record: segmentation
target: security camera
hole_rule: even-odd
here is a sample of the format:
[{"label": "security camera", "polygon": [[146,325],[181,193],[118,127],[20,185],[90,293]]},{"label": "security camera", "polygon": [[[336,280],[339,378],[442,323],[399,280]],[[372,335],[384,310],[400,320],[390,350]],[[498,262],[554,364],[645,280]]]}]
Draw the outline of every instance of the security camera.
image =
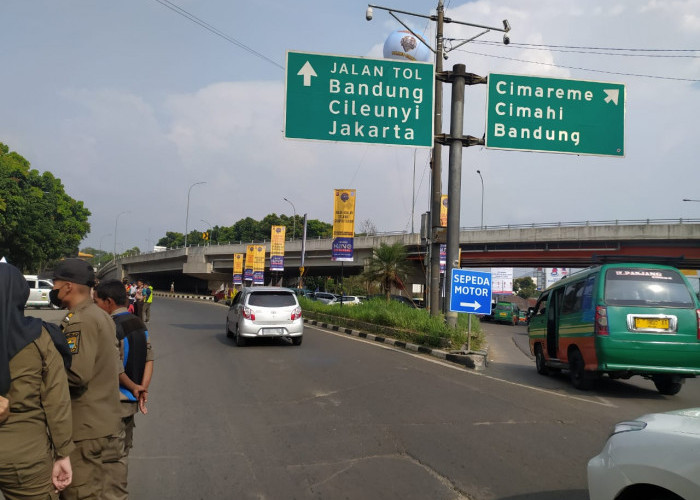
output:
[{"label": "security camera", "polygon": [[507,34],[504,34],[503,38],[503,42],[506,46],[507,45],[510,43],[510,39]]},{"label": "security camera", "polygon": [[371,6],[368,6],[367,10],[366,11],[366,19],[367,21],[371,21],[373,17],[373,10]]},{"label": "security camera", "polygon": [[511,29],[511,27],[507,19],[504,19],[503,22],[503,24],[505,32],[509,32]]}]

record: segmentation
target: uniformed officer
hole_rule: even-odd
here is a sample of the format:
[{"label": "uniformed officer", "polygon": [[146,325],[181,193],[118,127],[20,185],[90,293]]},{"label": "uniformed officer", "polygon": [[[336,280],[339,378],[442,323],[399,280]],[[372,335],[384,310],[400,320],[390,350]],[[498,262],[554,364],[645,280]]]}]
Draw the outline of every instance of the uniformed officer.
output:
[{"label": "uniformed officer", "polygon": [[64,499],[102,499],[103,475],[102,455],[113,452],[117,446],[117,436],[120,425],[120,410],[118,381],[121,370],[114,323],[110,317],[94,303],[91,297],[91,289],[95,281],[95,273],[91,265],[80,259],[70,258],[59,262],[54,271],[54,286],[50,294],[51,303],[69,310],[61,324],[61,328],[71,349],[73,363],[68,371],[68,381],[70,390],[73,416],[73,440],[77,448],[70,456],[73,467],[73,482],[60,496]]},{"label": "uniformed officer", "polygon": [[154,359],[147,327],[141,319],[127,310],[128,299],[123,284],[117,280],[101,281],[95,290],[95,300],[98,306],[113,317],[116,327],[116,335],[121,343],[121,355],[124,372],[119,375],[120,389],[122,427],[119,436],[120,441],[119,456],[104,460],[105,472],[105,487],[103,496],[104,500],[123,500],[128,498],[127,482],[128,476],[128,456],[133,444],[133,434],[135,426],[134,416],[140,409],[142,413],[147,414],[146,405],[149,385],[152,377]]},{"label": "uniformed officer", "polygon": [[71,439],[71,408],[68,385],[62,357],[56,348],[49,332],[39,319],[24,316],[24,306],[29,296],[28,284],[18,269],[6,263],[0,263],[0,374],[0,403],[4,403],[0,409],[0,490],[7,500],[58,498],[58,491],[63,489],[71,482],[71,464],[69,455],[75,449]]}]

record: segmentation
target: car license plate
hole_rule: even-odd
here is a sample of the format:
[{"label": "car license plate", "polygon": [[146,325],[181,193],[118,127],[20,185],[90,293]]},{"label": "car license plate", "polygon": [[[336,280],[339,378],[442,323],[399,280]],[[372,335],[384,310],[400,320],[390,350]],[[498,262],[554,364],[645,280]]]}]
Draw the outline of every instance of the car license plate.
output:
[{"label": "car license plate", "polygon": [[505,317],[506,315],[506,313],[502,312],[500,313],[499,314],[500,317]]},{"label": "car license plate", "polygon": [[636,329],[651,329],[668,330],[670,325],[668,318],[645,318],[635,317],[634,322]]},{"label": "car license plate", "polygon": [[266,335],[283,335],[284,333],[284,329],[282,328],[267,328],[263,329],[263,334]]}]

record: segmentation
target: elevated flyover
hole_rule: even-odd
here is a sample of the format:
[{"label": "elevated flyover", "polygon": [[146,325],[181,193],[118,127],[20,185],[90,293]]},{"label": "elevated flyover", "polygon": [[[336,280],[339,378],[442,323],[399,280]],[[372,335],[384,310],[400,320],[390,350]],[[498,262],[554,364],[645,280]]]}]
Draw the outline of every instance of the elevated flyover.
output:
[{"label": "elevated flyover", "polygon": [[[489,267],[584,267],[604,261],[631,261],[664,262],[688,269],[700,269],[700,219],[608,221],[517,225],[477,228],[462,228],[460,232],[461,266],[470,268]],[[169,249],[162,252],[145,253],[124,257],[103,267],[98,274],[102,277],[147,279],[158,289],[167,289],[173,281],[180,290],[199,291],[216,289],[222,283],[231,282],[233,254],[246,252],[247,245],[252,243],[264,245],[267,257],[266,268],[269,264],[270,241],[260,242],[243,242]],[[386,233],[355,237],[355,262],[335,262],[331,260],[331,239],[310,239],[306,241],[304,262],[307,276],[334,276],[358,274],[364,270],[374,250],[382,244],[400,243],[406,248],[408,257],[414,264],[410,283],[425,284],[426,241],[417,233]],[[273,278],[291,286],[300,275],[302,240],[286,241],[285,252],[285,271],[281,273],[266,272],[266,282]]]}]

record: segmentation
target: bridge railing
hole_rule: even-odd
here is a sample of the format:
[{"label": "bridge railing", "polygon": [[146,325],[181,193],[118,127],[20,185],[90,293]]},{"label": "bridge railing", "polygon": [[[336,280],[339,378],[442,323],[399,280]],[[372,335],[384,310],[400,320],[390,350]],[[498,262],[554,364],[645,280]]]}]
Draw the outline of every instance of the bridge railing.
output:
[{"label": "bridge railing", "polygon": [[[686,219],[682,218],[676,219],[622,219],[595,221],[579,221],[559,222],[529,223],[498,225],[470,226],[460,228],[461,231],[479,231],[521,229],[542,228],[565,227],[606,226],[654,225],[685,224],[696,224],[700,223],[700,219],[694,218]],[[356,236],[392,236],[410,234],[408,231],[390,231],[386,232],[375,232],[371,234],[362,234]],[[237,241],[217,242],[212,244],[218,245],[243,244],[249,244],[268,243],[268,238],[261,241]],[[189,245],[191,247],[208,246],[213,243]],[[172,250],[184,248],[182,245],[175,247],[169,247],[168,250]],[[320,240],[329,238],[315,237],[317,238],[307,238],[307,240],[314,239]],[[140,254],[158,253],[156,252],[146,251]],[[286,240],[288,242],[297,240]]]}]

